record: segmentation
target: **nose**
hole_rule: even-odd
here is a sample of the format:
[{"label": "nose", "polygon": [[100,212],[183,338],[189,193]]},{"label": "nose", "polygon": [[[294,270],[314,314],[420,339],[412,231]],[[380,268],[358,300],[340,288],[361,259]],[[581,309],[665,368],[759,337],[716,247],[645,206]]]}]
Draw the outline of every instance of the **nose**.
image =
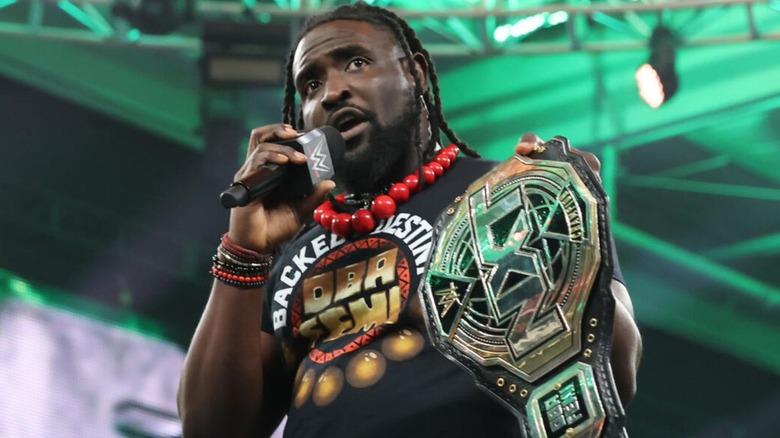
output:
[{"label": "nose", "polygon": [[326,87],[323,94],[322,92],[321,106],[326,110],[330,110],[332,109],[351,97],[350,84],[348,79],[345,75],[334,72],[328,75],[326,83],[322,86]]}]

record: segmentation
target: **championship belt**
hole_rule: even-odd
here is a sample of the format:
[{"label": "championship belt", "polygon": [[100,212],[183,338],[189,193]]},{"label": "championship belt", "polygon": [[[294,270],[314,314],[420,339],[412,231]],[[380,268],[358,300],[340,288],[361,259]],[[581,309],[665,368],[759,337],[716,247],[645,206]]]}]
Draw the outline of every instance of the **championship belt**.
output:
[{"label": "championship belt", "polygon": [[582,156],[571,153],[567,138],[555,137],[544,145],[545,151],[531,158],[515,155],[470,185],[463,196],[459,196],[436,223],[437,245],[432,254],[422,292],[427,324],[435,347],[471,372],[480,386],[501,400],[518,417],[526,437],[570,437],[627,436],[623,426],[625,417],[609,363],[615,301],[610,290],[613,266],[606,194]]}]

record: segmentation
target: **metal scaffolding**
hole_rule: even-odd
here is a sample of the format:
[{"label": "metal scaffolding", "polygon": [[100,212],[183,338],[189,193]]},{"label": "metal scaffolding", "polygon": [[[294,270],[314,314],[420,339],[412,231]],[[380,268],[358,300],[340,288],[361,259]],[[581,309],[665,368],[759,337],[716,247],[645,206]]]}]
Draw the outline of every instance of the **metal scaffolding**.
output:
[{"label": "metal scaffolding", "polygon": [[[523,2],[508,0],[483,0],[478,3],[451,1],[426,2],[422,5],[400,0],[373,1],[387,7],[409,20],[433,55],[442,56],[627,50],[645,47],[653,25],[661,21],[674,23],[684,45],[711,45],[763,39],[780,39],[780,1],[774,0],[655,0],[633,1],[618,0],[588,1],[576,0]],[[283,24],[295,30],[305,17],[347,2],[341,1],[295,0],[190,0],[190,11],[186,14],[175,0],[0,0],[0,35],[70,41],[86,44],[126,45],[152,49],[178,51],[198,55],[201,51],[200,27],[204,21],[214,20]],[[138,7],[146,2],[162,4],[169,1],[175,17],[167,18],[183,22],[173,32],[163,35],[140,32],[136,24],[116,15],[117,6]],[[718,27],[717,20],[728,15],[732,17],[735,8],[743,18],[737,29],[732,26]],[[700,27],[707,27],[715,30],[701,34]],[[756,15],[771,18],[759,20]]]}]

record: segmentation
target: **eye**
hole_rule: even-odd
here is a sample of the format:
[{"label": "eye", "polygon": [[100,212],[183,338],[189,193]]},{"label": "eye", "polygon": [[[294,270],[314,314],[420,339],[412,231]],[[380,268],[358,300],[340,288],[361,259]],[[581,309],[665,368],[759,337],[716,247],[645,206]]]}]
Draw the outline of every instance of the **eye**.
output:
[{"label": "eye", "polygon": [[364,58],[352,58],[348,63],[345,69],[345,71],[356,71],[361,69],[368,65],[370,63]]},{"label": "eye", "polygon": [[305,97],[319,89],[321,85],[321,81],[312,80],[305,83],[302,91],[303,96]]}]

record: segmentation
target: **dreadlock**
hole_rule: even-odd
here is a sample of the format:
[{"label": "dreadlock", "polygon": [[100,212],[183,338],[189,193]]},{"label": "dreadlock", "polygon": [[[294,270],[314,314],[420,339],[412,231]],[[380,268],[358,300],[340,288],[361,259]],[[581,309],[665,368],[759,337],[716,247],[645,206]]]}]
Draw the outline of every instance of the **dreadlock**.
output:
[{"label": "dreadlock", "polygon": [[[461,141],[449,125],[443,115],[438,78],[434,65],[429,53],[424,47],[414,31],[406,21],[391,11],[361,2],[350,5],[343,5],[326,13],[310,17],[306,22],[288,56],[286,67],[286,79],[284,105],[282,110],[283,122],[296,127],[302,125],[302,115],[299,110],[296,115],[295,95],[296,91],[293,80],[292,65],[296,49],[302,38],[315,27],[335,20],[348,20],[366,22],[385,27],[391,31],[403,50],[415,83],[414,95],[420,97],[412,100],[416,113],[421,114],[424,107],[428,109],[432,135],[428,145],[420,151],[420,167],[424,159],[432,157],[435,146],[441,142],[440,132],[444,132],[451,143],[455,143],[463,153],[470,156],[479,156],[477,152]],[[417,71],[413,57],[414,52],[422,54],[429,67],[430,92],[426,93],[422,91],[422,79]],[[419,124],[415,124],[413,139],[416,145],[420,143],[420,131]]]}]

